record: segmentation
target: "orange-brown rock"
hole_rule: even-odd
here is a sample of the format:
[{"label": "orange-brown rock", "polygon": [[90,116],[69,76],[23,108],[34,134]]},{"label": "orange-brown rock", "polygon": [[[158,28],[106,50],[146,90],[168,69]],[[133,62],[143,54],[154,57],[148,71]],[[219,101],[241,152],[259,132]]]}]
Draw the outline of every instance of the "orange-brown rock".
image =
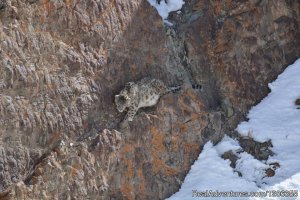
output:
[{"label": "orange-brown rock", "polygon": [[[177,191],[191,165],[198,156],[205,142],[209,140],[216,142],[226,133],[230,133],[245,116],[250,107],[261,100],[268,92],[267,83],[275,79],[282,70],[300,56],[299,1],[231,1],[186,0],[181,13],[171,13],[169,19],[175,25],[171,27],[165,26],[154,8],[145,0],[1,0],[0,5],[0,198],[16,199],[164,199]],[[184,89],[178,93],[165,95],[156,106],[139,111],[133,122],[120,129],[119,123],[125,115],[118,113],[113,103],[114,95],[119,92],[126,82],[138,80],[146,76],[158,78],[171,86],[182,84]],[[202,90],[191,89],[190,84],[201,84]]]}]

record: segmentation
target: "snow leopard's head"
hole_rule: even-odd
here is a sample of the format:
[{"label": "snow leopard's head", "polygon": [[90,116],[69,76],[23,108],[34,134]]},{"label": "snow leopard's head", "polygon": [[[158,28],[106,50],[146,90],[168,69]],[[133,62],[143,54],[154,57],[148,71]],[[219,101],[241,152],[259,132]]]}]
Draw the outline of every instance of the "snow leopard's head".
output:
[{"label": "snow leopard's head", "polygon": [[124,89],[117,95],[115,95],[115,103],[119,112],[123,112],[126,108],[128,108],[136,97],[137,91],[137,85],[132,82],[130,82],[126,84]]}]

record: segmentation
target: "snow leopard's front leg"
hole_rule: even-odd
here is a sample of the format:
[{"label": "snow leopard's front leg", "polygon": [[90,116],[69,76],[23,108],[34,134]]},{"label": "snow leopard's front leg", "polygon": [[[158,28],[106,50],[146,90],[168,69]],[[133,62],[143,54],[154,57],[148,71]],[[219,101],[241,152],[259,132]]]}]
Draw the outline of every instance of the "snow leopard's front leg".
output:
[{"label": "snow leopard's front leg", "polygon": [[127,113],[125,117],[124,121],[133,121],[133,119],[137,112],[138,108],[139,107],[132,106],[131,105],[128,109]]}]

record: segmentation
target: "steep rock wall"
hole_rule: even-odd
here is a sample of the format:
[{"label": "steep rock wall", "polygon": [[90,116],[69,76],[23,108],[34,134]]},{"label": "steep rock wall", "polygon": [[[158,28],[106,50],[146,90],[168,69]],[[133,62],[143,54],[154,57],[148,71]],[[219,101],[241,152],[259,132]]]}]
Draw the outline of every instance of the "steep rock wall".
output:
[{"label": "steep rock wall", "polygon": [[[299,57],[299,5],[298,1],[253,1],[187,1],[181,13],[171,13],[170,20],[175,26],[165,27],[157,13],[145,0],[130,0],[105,1],[91,0],[61,0],[57,1],[45,0],[4,0],[0,6],[0,141],[0,197],[10,199],[162,199],[177,191],[191,165],[198,155],[204,143],[210,139],[216,142],[226,133],[230,133],[239,121],[243,119],[248,109],[268,93],[267,83],[274,79],[285,67]],[[127,127],[119,128],[119,123],[125,115],[117,112],[113,103],[113,97],[127,81],[137,80],[146,76],[159,78],[169,85],[184,84],[184,90],[177,94],[168,94],[161,99],[157,106],[141,110],[133,122]],[[204,87],[201,91],[191,89],[190,84],[198,83]]]}]

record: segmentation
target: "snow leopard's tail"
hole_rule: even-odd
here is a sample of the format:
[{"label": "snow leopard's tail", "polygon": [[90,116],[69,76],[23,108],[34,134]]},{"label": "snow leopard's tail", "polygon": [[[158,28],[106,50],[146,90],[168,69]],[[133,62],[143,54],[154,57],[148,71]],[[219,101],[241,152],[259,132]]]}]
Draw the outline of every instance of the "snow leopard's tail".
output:
[{"label": "snow leopard's tail", "polygon": [[[182,88],[182,86],[177,86],[173,87],[169,87],[167,92],[165,93],[173,92],[171,93],[175,93],[181,90]],[[201,90],[202,89],[202,85],[196,84],[192,84],[192,88],[196,90]]]},{"label": "snow leopard's tail", "polygon": [[173,93],[175,93],[181,90],[182,88],[182,86],[177,86],[173,87],[167,87],[165,91],[164,91],[162,95],[165,95],[172,92]]},{"label": "snow leopard's tail", "polygon": [[192,87],[193,89],[200,90],[202,89],[202,85],[198,84],[193,84]]},{"label": "snow leopard's tail", "polygon": [[169,87],[169,91],[168,92],[176,93],[177,92],[181,90],[182,88],[182,86],[176,86],[174,87]]}]

